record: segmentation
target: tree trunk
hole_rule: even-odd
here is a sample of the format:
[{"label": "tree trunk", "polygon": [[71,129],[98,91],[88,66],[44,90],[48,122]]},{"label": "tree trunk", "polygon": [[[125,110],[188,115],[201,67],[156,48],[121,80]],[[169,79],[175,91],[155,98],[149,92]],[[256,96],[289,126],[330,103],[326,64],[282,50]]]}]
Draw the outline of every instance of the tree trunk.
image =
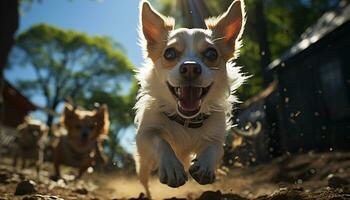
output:
[{"label": "tree trunk", "polygon": [[269,72],[268,67],[271,61],[271,55],[268,40],[267,26],[265,17],[264,12],[264,4],[263,0],[256,0],[255,3],[255,15],[256,25],[255,23],[256,32],[255,30],[257,40],[259,45],[260,55],[260,62],[264,81],[264,85],[265,87],[269,85],[272,81],[272,74]]},{"label": "tree trunk", "polygon": [[[266,19],[264,13],[264,0],[256,0],[254,9],[255,17],[255,24],[256,32],[255,30],[257,41],[259,46],[260,54],[260,62],[263,79],[265,88],[271,84],[273,80],[273,75],[268,68],[268,67],[271,62],[271,54],[269,46],[268,38],[267,25]],[[276,121],[276,109],[273,102],[271,102],[273,98],[277,98],[274,93],[273,95],[266,99],[265,103],[266,109],[266,116],[265,121],[266,119],[269,140],[268,147],[274,151],[269,152],[272,157],[280,156],[280,142],[278,130],[278,127],[275,127],[274,125]]]},{"label": "tree trunk", "polygon": [[19,21],[18,4],[18,0],[1,0],[0,3],[0,59],[0,114],[1,114],[0,118],[0,122],[3,122],[4,104],[3,94],[4,80],[3,72],[6,64],[9,53],[14,43],[14,35],[18,27]]},{"label": "tree trunk", "polygon": [[54,116],[49,114],[48,113],[47,118],[46,124],[49,128],[49,135],[52,135],[51,128],[51,127],[53,123]]},{"label": "tree trunk", "polygon": [[14,35],[18,27],[19,16],[18,11],[18,1],[16,0],[1,0],[0,3],[0,22],[1,26],[0,33],[0,67],[2,71],[7,62],[7,58],[12,46],[13,46],[14,40]]},{"label": "tree trunk", "polygon": [[[49,134],[51,137],[52,133],[51,129],[53,122],[55,116],[53,114],[47,113],[47,117],[46,124],[49,128]],[[52,105],[51,107],[50,105],[50,109],[53,111],[56,111],[56,109],[59,103],[59,101],[54,101]]]}]

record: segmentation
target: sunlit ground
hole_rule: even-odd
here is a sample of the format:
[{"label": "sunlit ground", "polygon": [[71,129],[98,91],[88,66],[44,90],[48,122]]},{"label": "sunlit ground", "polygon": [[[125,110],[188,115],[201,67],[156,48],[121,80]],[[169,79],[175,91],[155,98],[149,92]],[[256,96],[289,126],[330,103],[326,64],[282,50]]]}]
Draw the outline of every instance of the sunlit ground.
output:
[{"label": "sunlit ground", "polygon": [[[277,189],[276,186],[269,184],[261,184],[261,187],[257,188],[252,188],[253,180],[244,176],[241,176],[235,172],[230,175],[224,176],[220,176],[215,184],[209,185],[200,185],[196,182],[194,180],[190,179],[185,185],[178,188],[171,188],[163,184],[161,184],[156,176],[153,177],[150,182],[150,188],[152,195],[153,199],[161,199],[174,197],[181,198],[195,198],[205,191],[214,191],[219,190],[224,193],[232,193],[243,194],[246,196],[251,198],[259,196],[268,194]],[[128,177],[121,176],[115,175],[116,176],[111,176],[101,175],[105,178],[105,183],[101,183],[101,187],[109,188],[114,190],[112,193],[119,197],[128,198],[136,197],[142,192],[144,192],[142,185],[139,182],[136,176]]]},{"label": "sunlit ground", "polygon": [[[174,189],[159,183],[157,176],[154,176],[150,182],[150,188],[154,199],[182,198],[191,199],[196,199],[202,195],[207,191],[215,191],[219,190],[223,194],[237,196],[240,198],[227,198],[230,199],[249,199],[270,200],[273,196],[277,199],[299,199],[304,200],[309,199],[328,200],[333,198],[346,199],[350,196],[350,185],[349,181],[350,175],[350,153],[335,152],[323,153],[312,153],[289,155],[274,160],[270,163],[251,167],[241,168],[233,168],[229,170],[224,170],[218,173],[218,179],[215,184],[203,186],[198,184],[190,179],[184,186]],[[139,197],[143,189],[135,175],[129,175],[123,171],[110,173],[106,171],[96,171],[90,174],[86,174],[83,178],[77,181],[68,180],[70,176],[66,174],[73,174],[76,172],[73,168],[64,167],[62,172],[67,180],[66,184],[62,181],[56,182],[47,179],[52,172],[52,163],[45,164],[41,173],[41,179],[37,180],[34,168],[22,170],[18,168],[15,171],[10,164],[11,159],[0,159],[0,198],[9,199],[23,199],[23,196],[15,196],[13,195],[17,185],[24,180],[34,180],[37,184],[37,192],[28,196],[43,195],[52,196],[67,199],[126,199]],[[83,189],[87,191],[83,194],[76,189]],[[35,200],[39,198],[32,198]]]}]

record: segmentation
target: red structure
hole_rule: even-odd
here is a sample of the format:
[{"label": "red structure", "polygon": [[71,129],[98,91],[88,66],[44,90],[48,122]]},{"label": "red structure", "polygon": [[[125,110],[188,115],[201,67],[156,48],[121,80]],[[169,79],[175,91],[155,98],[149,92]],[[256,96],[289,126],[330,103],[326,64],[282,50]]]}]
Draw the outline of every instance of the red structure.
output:
[{"label": "red structure", "polygon": [[3,104],[2,109],[0,112],[0,123],[5,127],[9,128],[13,128],[17,127],[20,123],[22,123],[25,116],[31,111],[32,111],[36,110],[36,106],[32,103],[8,82],[5,79],[4,83],[3,94]]}]

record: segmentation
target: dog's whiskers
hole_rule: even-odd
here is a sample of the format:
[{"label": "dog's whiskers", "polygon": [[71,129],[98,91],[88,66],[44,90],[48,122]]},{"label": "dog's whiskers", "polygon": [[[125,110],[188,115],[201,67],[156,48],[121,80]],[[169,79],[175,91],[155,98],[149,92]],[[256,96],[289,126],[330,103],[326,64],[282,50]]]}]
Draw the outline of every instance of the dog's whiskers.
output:
[{"label": "dog's whiskers", "polygon": [[211,70],[220,70],[220,68],[216,67],[210,67]]}]

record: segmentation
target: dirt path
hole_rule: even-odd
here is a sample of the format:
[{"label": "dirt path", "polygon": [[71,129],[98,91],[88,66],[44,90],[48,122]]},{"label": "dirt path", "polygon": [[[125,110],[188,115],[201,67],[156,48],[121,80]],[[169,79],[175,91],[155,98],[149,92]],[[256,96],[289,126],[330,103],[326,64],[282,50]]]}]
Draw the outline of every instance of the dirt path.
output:
[{"label": "dirt path", "polygon": [[[333,153],[315,154],[311,153],[301,155],[287,156],[283,158],[279,158],[268,164],[247,168],[237,168],[227,171],[226,175],[221,175],[215,184],[202,186],[191,180],[182,187],[175,189],[170,188],[159,183],[155,176],[151,183],[151,189],[154,199],[210,199],[245,200],[249,199],[264,200],[339,200],[350,199],[350,153]],[[138,197],[143,190],[136,177],[123,175],[94,173],[86,175],[84,179],[79,181],[58,182],[54,182],[48,179],[50,167],[42,171],[40,181],[37,180],[33,169],[19,170],[13,169],[7,162],[0,162],[0,200],[17,199],[23,200],[60,199],[88,199],[92,200],[117,199],[143,199]],[[32,180],[35,182],[33,194],[24,195],[14,195],[19,184],[27,180]],[[65,176],[68,180],[71,177]]]}]

